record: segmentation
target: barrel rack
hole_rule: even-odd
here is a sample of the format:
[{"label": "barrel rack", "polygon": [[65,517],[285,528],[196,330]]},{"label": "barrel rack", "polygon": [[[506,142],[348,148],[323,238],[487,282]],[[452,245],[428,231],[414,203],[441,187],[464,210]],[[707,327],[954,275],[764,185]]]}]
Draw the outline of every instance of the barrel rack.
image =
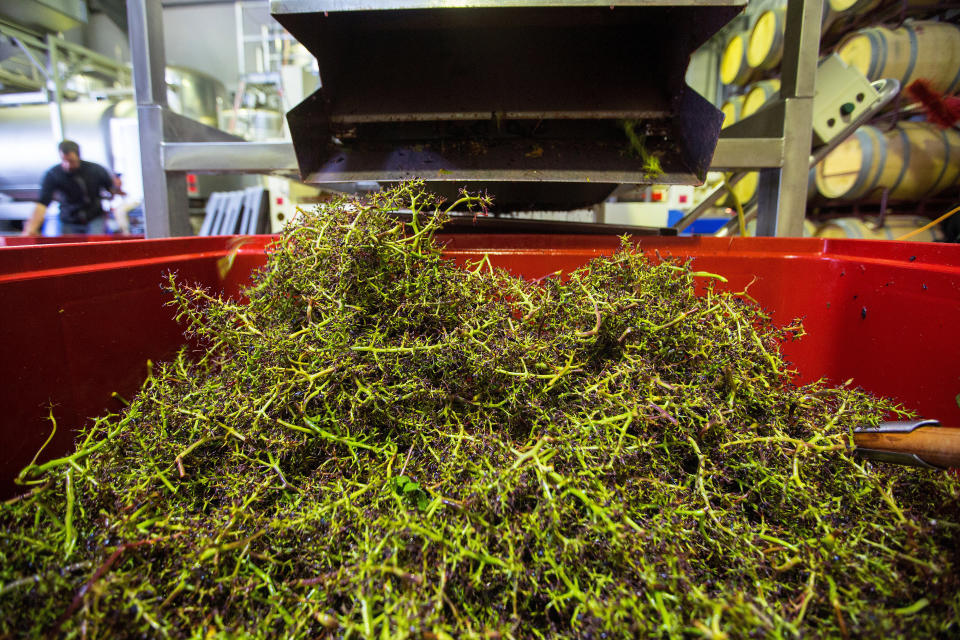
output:
[{"label": "barrel rack", "polygon": [[[190,235],[186,191],[183,187],[186,172],[279,174],[298,176],[296,157],[291,143],[252,143],[171,113],[166,104],[161,0],[127,0],[129,29],[140,137],[146,231],[148,237]],[[822,4],[821,0],[788,0],[780,100],[720,136],[710,169],[725,170],[760,169],[758,235],[801,236],[805,211],[814,88],[818,55]],[[694,0],[633,0],[630,5],[692,5]],[[722,4],[743,5],[747,0],[719,0]],[[424,6],[432,5],[431,0],[420,0]],[[404,6],[418,3],[405,0]]]}]

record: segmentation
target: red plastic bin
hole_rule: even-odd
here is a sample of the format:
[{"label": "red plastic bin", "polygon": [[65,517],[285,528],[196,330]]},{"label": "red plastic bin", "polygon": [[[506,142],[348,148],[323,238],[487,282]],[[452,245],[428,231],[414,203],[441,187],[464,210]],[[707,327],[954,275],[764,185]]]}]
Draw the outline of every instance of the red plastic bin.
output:
[{"label": "red plastic bin", "polygon": [[[0,496],[17,492],[12,480],[50,434],[49,410],[57,418],[58,432],[43,457],[63,454],[72,447],[72,431],[90,417],[122,407],[110,392],[130,397],[146,375],[146,361],[169,358],[184,341],[161,286],[168,271],[228,295],[236,295],[253,270],[263,264],[271,236],[168,239],[0,248],[0,303],[4,312],[0,330],[0,399],[3,409],[0,436]],[[645,252],[693,260],[694,268],[720,273],[729,279],[725,287],[738,292],[754,280],[748,292],[782,324],[802,315],[808,336],[783,348],[798,371],[797,383],[826,377],[839,384],[849,378],[866,390],[894,397],[923,416],[937,418],[946,426],[960,426],[960,342],[955,334],[960,323],[960,245],[817,239],[642,237],[636,242]],[[597,255],[612,253],[620,243],[615,236],[461,234],[444,236],[447,255],[458,262],[488,254],[492,262],[528,279],[579,267]]]},{"label": "red plastic bin", "polygon": [[58,236],[22,236],[16,235],[0,236],[0,247],[27,246],[46,244],[57,244],[98,242],[142,239],[144,235],[116,234],[88,235],[84,234],[65,234]]}]

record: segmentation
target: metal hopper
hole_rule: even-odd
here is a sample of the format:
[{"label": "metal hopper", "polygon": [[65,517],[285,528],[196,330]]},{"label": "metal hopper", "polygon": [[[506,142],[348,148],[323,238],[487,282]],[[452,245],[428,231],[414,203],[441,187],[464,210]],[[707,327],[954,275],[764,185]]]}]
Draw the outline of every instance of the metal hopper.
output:
[{"label": "metal hopper", "polygon": [[660,2],[533,1],[341,0],[272,0],[271,14],[318,59],[322,87],[287,114],[300,171],[305,182],[423,179],[434,182],[493,189],[502,206],[563,208],[595,203],[607,196],[617,183],[691,184],[701,182],[713,154],[722,121],[722,113],[685,85],[684,76],[690,54],[745,6],[744,0]]}]

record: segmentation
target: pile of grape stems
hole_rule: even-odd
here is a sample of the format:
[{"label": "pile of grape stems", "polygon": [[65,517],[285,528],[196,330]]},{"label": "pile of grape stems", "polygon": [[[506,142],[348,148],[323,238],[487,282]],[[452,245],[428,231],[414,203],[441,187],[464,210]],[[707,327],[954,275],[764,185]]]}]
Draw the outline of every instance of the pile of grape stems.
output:
[{"label": "pile of grape stems", "polygon": [[[802,333],[799,324],[779,328],[743,293],[723,292],[723,278],[666,260],[650,260],[625,239],[621,250],[574,271],[535,281],[519,279],[481,260],[464,268],[443,257],[437,238],[450,208],[414,182],[363,200],[340,198],[303,214],[276,242],[241,300],[224,298],[170,276],[171,305],[193,346],[154,370],[124,412],[99,417],[79,432],[75,454],[25,468],[19,478],[26,493],[0,509],[0,636],[230,638],[239,637],[336,638],[957,637],[960,631],[960,484],[953,474],[871,464],[851,454],[852,429],[909,414],[895,403],[847,386],[794,386],[778,346]],[[484,207],[486,198],[463,193],[456,207]],[[414,212],[406,223],[391,214],[401,208]]]}]

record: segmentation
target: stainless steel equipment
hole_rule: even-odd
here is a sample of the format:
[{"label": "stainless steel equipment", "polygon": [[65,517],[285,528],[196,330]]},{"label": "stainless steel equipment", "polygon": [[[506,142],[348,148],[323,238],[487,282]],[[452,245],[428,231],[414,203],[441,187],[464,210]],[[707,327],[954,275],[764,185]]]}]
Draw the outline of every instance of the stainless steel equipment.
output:
[{"label": "stainless steel equipment", "polygon": [[[23,220],[30,215],[31,208],[22,205],[38,198],[44,172],[58,162],[56,138],[50,122],[50,107],[46,104],[20,104],[0,108],[0,147],[8,152],[0,155],[0,220]],[[63,117],[64,136],[77,142],[81,148],[81,157],[123,174],[124,187],[131,200],[139,200],[143,193],[139,157],[136,148],[136,106],[131,99],[73,102],[64,102],[61,106]],[[179,70],[176,80],[181,84],[168,86],[168,95],[183,95],[188,99],[181,105],[186,113],[203,122],[216,121],[216,95],[223,88],[213,78],[209,78],[206,88],[190,70]],[[192,197],[204,199],[210,192],[244,188],[257,180],[253,177],[241,175],[196,175],[190,184]],[[189,186],[182,180],[177,186],[186,194]],[[128,124],[133,126],[133,136],[125,129]]]},{"label": "stainless steel equipment", "polygon": [[[39,191],[39,182],[44,172],[57,161],[56,146],[58,141],[51,126],[50,107],[46,104],[17,104],[13,101],[10,106],[0,107],[0,148],[18,150],[0,157],[0,191],[18,200],[34,199]],[[112,150],[110,120],[114,118],[136,118],[136,106],[131,99],[61,102],[63,137],[77,141],[81,148],[83,158],[116,169]],[[217,126],[220,110],[226,95],[224,85],[216,78],[186,67],[168,66],[166,70],[167,96],[173,111],[209,126]]]},{"label": "stainless steel equipment", "polygon": [[224,106],[227,94],[224,84],[217,78],[190,68],[170,65],[166,67],[165,75],[168,101],[173,111],[193,119],[208,126],[217,127],[219,123],[219,115]]},{"label": "stainless steel equipment", "polygon": [[0,16],[12,22],[33,29],[45,32],[58,32],[67,31],[88,21],[87,3],[82,0],[10,0],[0,3]]},{"label": "stainless steel equipment", "polygon": [[744,7],[744,0],[599,2],[587,0],[552,2],[478,0],[446,2],[427,0],[272,0],[272,15],[318,58],[322,87],[287,115],[302,178],[311,183],[420,177],[452,186],[470,182],[474,189],[490,182],[511,183],[509,190],[497,189],[504,208],[525,208],[547,192],[554,203],[576,206],[600,201],[619,183],[687,184],[701,182],[712,157],[723,115],[682,80],[691,52]]},{"label": "stainless steel equipment", "polygon": [[[187,205],[179,187],[185,172],[264,173],[291,175],[301,170],[291,142],[244,142],[208,128],[199,129],[173,116],[167,107],[162,73],[164,62],[161,0],[127,0],[131,45],[140,124],[141,156],[147,186],[145,204],[148,236],[159,237],[189,233],[183,213]],[[798,236],[802,233],[806,199],[813,98],[820,34],[822,0],[788,0],[781,79],[780,99],[751,130],[732,136],[728,128],[716,144],[711,166],[715,170],[761,169],[758,232],[764,235]],[[387,3],[371,0],[330,1],[331,11],[385,11],[414,11],[442,7],[451,11],[470,8],[609,7],[609,3],[593,0],[573,0],[566,2],[537,2],[530,0],[391,0]],[[746,0],[636,0],[613,5],[650,8],[687,7],[697,4],[697,10],[725,10],[732,13],[743,8]],[[570,171],[566,178],[551,169],[551,193],[602,183],[586,172]],[[546,172],[535,166],[525,176],[511,177],[494,170],[476,173],[471,186],[476,189],[481,180],[503,179],[520,188],[535,182],[515,182],[524,179],[546,182]],[[316,12],[316,0],[273,2],[287,14]],[[538,150],[531,146],[513,168],[537,161]],[[454,169],[437,170],[434,179],[460,180]],[[647,66],[661,65],[673,50],[667,46]],[[643,174],[632,171],[625,183],[632,184]],[[645,27],[629,37],[649,38]],[[355,82],[375,82],[383,79],[351,78]],[[562,182],[579,180],[589,176],[592,182]],[[364,47],[355,47],[360,55],[367,55]],[[691,25],[676,26],[681,32]]]},{"label": "stainless steel equipment", "polygon": [[[0,107],[0,145],[5,151],[0,157],[0,191],[18,200],[32,200],[38,196],[41,178],[46,170],[57,163],[57,143],[50,122],[50,108],[45,104]],[[131,100],[64,103],[62,107],[65,136],[79,143],[83,158],[110,167],[114,167],[110,139],[110,119],[117,117],[135,117],[135,108]]]}]

